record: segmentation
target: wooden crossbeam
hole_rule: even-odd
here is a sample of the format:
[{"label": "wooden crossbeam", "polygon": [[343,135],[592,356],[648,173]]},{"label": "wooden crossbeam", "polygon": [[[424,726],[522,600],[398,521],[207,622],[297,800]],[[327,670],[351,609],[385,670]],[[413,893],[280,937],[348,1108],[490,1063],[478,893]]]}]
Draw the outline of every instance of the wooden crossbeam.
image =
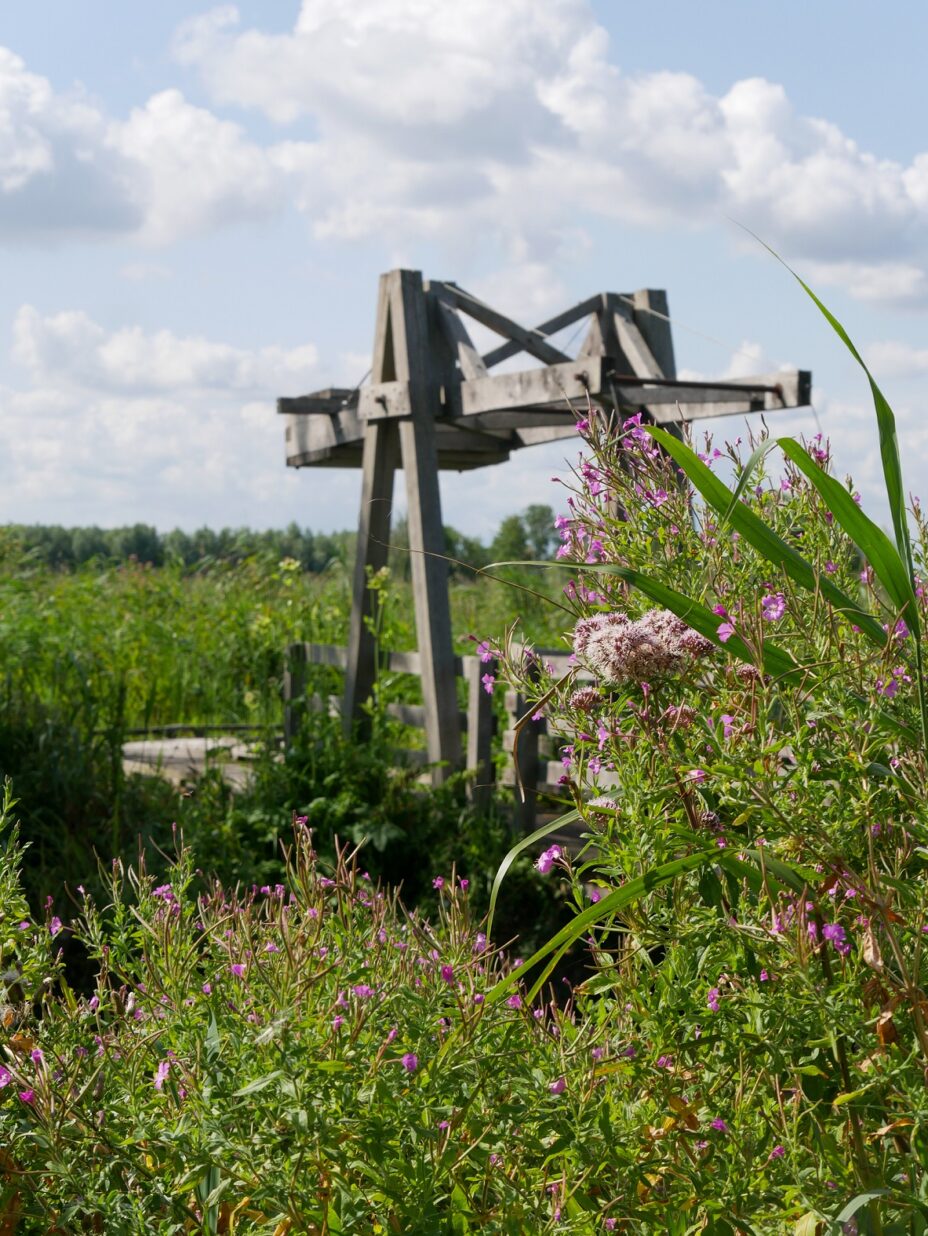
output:
[{"label": "wooden crossbeam", "polygon": [[[584,300],[540,324],[531,331],[532,335],[549,336],[600,310],[602,295],[595,295]],[[512,339],[483,355],[483,361],[489,369],[524,350],[522,344]]]},{"label": "wooden crossbeam", "polygon": [[464,379],[478,379],[488,376],[487,366],[470,338],[459,313],[445,301],[437,299],[438,323],[456,357]]},{"label": "wooden crossbeam", "polygon": [[567,355],[546,341],[540,333],[525,328],[452,283],[446,282],[430,281],[429,292],[508,340],[518,343],[520,348],[549,365],[570,360]]}]

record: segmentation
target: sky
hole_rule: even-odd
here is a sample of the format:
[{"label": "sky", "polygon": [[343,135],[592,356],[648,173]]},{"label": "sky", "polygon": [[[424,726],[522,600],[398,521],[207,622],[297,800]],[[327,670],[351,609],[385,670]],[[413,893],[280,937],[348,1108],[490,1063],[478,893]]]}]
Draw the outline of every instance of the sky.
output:
[{"label": "sky", "polygon": [[[729,377],[792,366],[812,369],[814,409],[776,417],[776,432],[830,435],[839,472],[852,474],[869,512],[886,519],[873,415],[865,378],[788,274],[744,229],[756,232],[810,282],[849,329],[896,410],[908,488],[928,494],[928,425],[922,407],[928,375],[928,92],[923,65],[928,7],[907,0],[874,12],[858,0],[780,0],[776,5],[735,0],[654,0],[264,0],[202,7],[194,1],[36,0],[0,8],[0,523],[281,527],[292,520],[321,532],[355,525],[360,487],[357,471],[287,469],[276,397],[358,382],[369,366],[378,274],[399,265],[455,281],[528,326],[598,290],[667,289],[679,371],[697,377]],[[542,501],[557,507],[561,491],[551,482],[578,452],[574,440],[521,451],[501,466],[441,475],[445,522],[487,538],[505,515]],[[745,417],[710,424],[721,438],[746,434]]]}]

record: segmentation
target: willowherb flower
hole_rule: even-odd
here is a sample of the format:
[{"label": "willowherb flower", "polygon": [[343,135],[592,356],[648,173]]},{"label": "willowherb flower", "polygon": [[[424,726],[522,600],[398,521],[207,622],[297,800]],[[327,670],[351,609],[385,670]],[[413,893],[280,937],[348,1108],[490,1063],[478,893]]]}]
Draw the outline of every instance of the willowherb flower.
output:
[{"label": "willowherb flower", "polygon": [[445,965],[441,967],[440,974],[442,980],[450,985],[454,980],[454,971],[452,965]]},{"label": "willowherb flower", "polygon": [[0,1065],[0,1089],[7,1087],[10,1083],[12,1079],[12,1075],[6,1067]]},{"label": "willowherb flower", "polygon": [[556,862],[562,858],[562,851],[561,847],[557,845],[553,845],[544,851],[536,861],[535,865],[537,870],[542,874],[547,874],[553,867]]},{"label": "willowherb flower", "polygon": [[581,620],[575,628],[573,645],[574,653],[604,682],[613,683],[650,681],[681,670],[689,663],[706,655],[712,648],[712,644],[668,610],[651,610],[634,622],[625,614],[617,612],[597,615]]},{"label": "willowherb flower", "polygon": [[418,1057],[413,1053],[407,1053],[402,1056],[401,1061],[403,1068],[409,1073],[414,1073],[418,1067]]},{"label": "willowherb flower", "polygon": [[555,1095],[559,1095],[565,1091],[567,1087],[566,1079],[562,1076],[555,1081],[549,1084],[548,1088],[551,1093]]},{"label": "willowherb flower", "polygon": [[53,938],[59,934],[63,927],[62,922],[58,916],[53,916],[49,923],[49,930],[50,934]]},{"label": "willowherb flower", "polygon": [[591,711],[600,702],[600,696],[598,691],[595,687],[589,686],[576,689],[569,698],[569,707],[582,711]]},{"label": "willowherb flower", "polygon": [[707,997],[707,1005],[710,1010],[714,1012],[718,1012],[719,1006],[720,991],[718,987],[714,987],[709,990]]},{"label": "willowherb flower", "polygon": [[728,1133],[728,1127],[725,1121],[720,1118],[714,1118],[711,1122],[711,1127],[717,1131],[724,1133]]},{"label": "willowherb flower", "polygon": [[765,621],[778,621],[783,617],[786,611],[786,599],[782,591],[774,594],[766,594],[761,601],[762,616]]},{"label": "willowherb flower", "polygon": [[168,1077],[170,1069],[170,1060],[162,1060],[158,1065],[154,1075],[154,1088],[160,1092],[163,1088],[164,1084]]},{"label": "willowherb flower", "polygon": [[840,954],[845,955],[850,951],[850,946],[846,938],[846,933],[844,927],[837,923],[829,923],[822,926],[822,935],[823,939],[831,942]]}]

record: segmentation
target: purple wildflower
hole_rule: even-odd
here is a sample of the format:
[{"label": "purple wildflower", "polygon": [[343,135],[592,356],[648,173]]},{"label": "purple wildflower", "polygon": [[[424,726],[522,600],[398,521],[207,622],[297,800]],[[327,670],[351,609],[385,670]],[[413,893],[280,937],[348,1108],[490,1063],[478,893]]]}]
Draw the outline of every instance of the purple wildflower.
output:
[{"label": "purple wildflower", "polygon": [[777,621],[783,617],[786,611],[786,600],[784,594],[780,592],[765,595],[761,601],[762,617],[767,621]]},{"label": "purple wildflower", "polygon": [[714,987],[709,990],[707,997],[707,1005],[710,1010],[717,1013],[719,1009],[719,1003],[720,991],[718,987]]},{"label": "purple wildflower", "polygon": [[352,990],[354,995],[360,999],[367,999],[375,995],[373,990],[368,984],[361,984],[353,986]]},{"label": "purple wildflower", "polygon": [[0,1066],[0,1088],[4,1088],[9,1085],[12,1079],[12,1075],[8,1069],[3,1066]]},{"label": "purple wildflower", "polygon": [[440,974],[442,980],[450,985],[454,980],[454,971],[452,965],[445,965],[441,967]]},{"label": "purple wildflower", "polygon": [[836,950],[844,956],[850,951],[850,946],[847,941],[844,927],[837,923],[829,923],[822,926],[822,933],[823,939],[832,942]]},{"label": "purple wildflower", "polygon": [[553,845],[543,852],[537,860],[535,865],[538,871],[543,875],[548,873],[557,861],[561,859],[562,855],[562,851],[561,847],[557,845]]},{"label": "purple wildflower", "polygon": [[246,968],[244,964],[240,963],[234,963],[229,967],[233,976],[240,978],[244,976]]},{"label": "purple wildflower", "polygon": [[49,924],[49,929],[50,935],[54,938],[59,934],[63,927],[62,922],[59,917],[53,916]]},{"label": "purple wildflower", "polygon": [[553,1095],[558,1095],[564,1092],[567,1087],[566,1079],[562,1076],[555,1081],[549,1084],[549,1090]]},{"label": "purple wildflower", "polygon": [[493,694],[496,680],[495,676],[489,673],[485,673],[480,679],[487,694]]},{"label": "purple wildflower", "polygon": [[711,1127],[717,1131],[724,1133],[728,1133],[728,1127],[725,1121],[720,1118],[716,1118],[711,1121]]},{"label": "purple wildflower", "polygon": [[417,1055],[413,1053],[407,1053],[402,1056],[401,1062],[403,1067],[408,1073],[415,1073],[419,1064]]},{"label": "purple wildflower", "polygon": [[164,1060],[159,1063],[154,1075],[154,1086],[156,1090],[161,1091],[168,1077],[170,1069],[170,1060]]},{"label": "purple wildflower", "polygon": [[724,644],[735,634],[735,628],[731,622],[725,621],[718,626],[716,634],[720,642]]}]

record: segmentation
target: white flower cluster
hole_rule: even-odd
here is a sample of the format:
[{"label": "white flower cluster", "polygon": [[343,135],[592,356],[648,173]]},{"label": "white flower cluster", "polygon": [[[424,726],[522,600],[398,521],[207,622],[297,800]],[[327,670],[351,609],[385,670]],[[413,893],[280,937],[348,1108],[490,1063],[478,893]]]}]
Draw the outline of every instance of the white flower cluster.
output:
[{"label": "white flower cluster", "polygon": [[573,647],[576,657],[605,683],[648,682],[682,670],[691,662],[704,656],[712,650],[713,644],[668,610],[650,610],[637,621],[620,612],[595,615],[580,621],[575,628]]}]

